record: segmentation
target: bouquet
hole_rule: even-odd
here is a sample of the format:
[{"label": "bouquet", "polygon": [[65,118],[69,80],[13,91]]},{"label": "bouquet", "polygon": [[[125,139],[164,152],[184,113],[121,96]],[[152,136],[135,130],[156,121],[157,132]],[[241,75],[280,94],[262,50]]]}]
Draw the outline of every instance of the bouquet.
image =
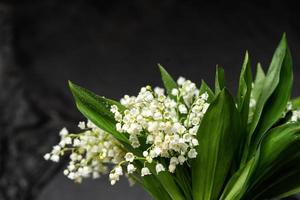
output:
[{"label": "bouquet", "polygon": [[215,78],[214,91],[202,80],[200,87],[191,81],[180,76],[176,82],[160,64],[159,66],[164,88],[146,86],[141,88],[137,96],[126,95],[119,102],[96,94],[69,81],[70,89],[74,97],[78,109],[88,119],[78,123],[79,133],[70,133],[65,127],[60,131],[61,141],[52,150],[44,156],[46,160],[59,161],[61,156],[69,155],[70,161],[63,173],[69,178],[79,183],[86,177],[97,178],[108,172],[111,185],[115,185],[124,174],[132,184],[136,183],[145,189],[156,200],[226,200],[283,198],[300,192],[300,98],[291,99],[293,76],[291,55],[284,34],[275,52],[267,72],[258,63],[255,78],[252,75],[249,56],[246,52],[240,75],[237,95],[232,95],[226,87],[224,69],[217,67]]}]

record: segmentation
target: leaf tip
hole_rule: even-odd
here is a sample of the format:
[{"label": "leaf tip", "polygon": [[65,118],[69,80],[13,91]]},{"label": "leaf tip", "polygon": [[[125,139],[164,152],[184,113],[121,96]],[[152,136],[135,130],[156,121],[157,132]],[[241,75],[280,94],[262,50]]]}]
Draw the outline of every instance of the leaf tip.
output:
[{"label": "leaf tip", "polygon": [[259,61],[257,64],[257,71],[262,72],[260,73],[264,73],[264,71],[261,63]]},{"label": "leaf tip", "polygon": [[69,88],[71,92],[75,99],[76,95],[77,97],[78,89],[80,89],[80,86],[77,85],[72,82],[73,81],[68,80],[68,82]]},{"label": "leaf tip", "polygon": [[68,83],[69,87],[73,87],[73,84],[71,80],[68,80]]},{"label": "leaf tip", "polygon": [[159,63],[157,63],[157,65],[161,74],[166,73],[167,73],[167,72],[163,66]]},{"label": "leaf tip", "polygon": [[282,39],[285,40],[286,40],[286,32],[284,32],[282,36]]},{"label": "leaf tip", "polygon": [[281,38],[280,44],[285,46],[286,48],[287,46],[287,42],[286,33],[284,32]]},{"label": "leaf tip", "polygon": [[247,49],[245,52],[245,60],[248,60],[249,56],[249,51]]},{"label": "leaf tip", "polygon": [[157,65],[161,71],[162,70],[165,68],[159,63],[157,63]]},{"label": "leaf tip", "polygon": [[70,79],[69,81],[68,79],[68,84],[71,91],[73,93],[74,88],[75,86]]}]

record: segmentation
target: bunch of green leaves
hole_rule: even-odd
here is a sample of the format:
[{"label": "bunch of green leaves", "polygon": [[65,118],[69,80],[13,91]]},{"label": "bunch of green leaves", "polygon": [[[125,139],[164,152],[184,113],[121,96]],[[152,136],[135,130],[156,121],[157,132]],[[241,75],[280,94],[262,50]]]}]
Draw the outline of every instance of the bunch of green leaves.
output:
[{"label": "bunch of green leaves", "polygon": [[[249,56],[246,52],[240,76],[237,95],[233,96],[226,88],[224,69],[217,67],[214,92],[203,80],[200,89],[200,94],[205,92],[209,93],[209,101],[210,105],[202,121],[197,134],[199,145],[197,149],[198,155],[196,159],[191,160],[190,165],[185,164],[177,168],[174,174],[167,171],[156,174],[154,165],[147,164],[153,175],[141,177],[138,172],[143,166],[143,162],[136,160],[135,164],[139,169],[132,177],[157,200],[213,200],[217,199],[224,200],[232,200],[247,199],[251,200],[262,199],[283,198],[300,192],[300,122],[294,123],[288,122],[292,112],[286,109],[289,101],[291,101],[293,109],[300,109],[300,98],[291,100],[293,77],[291,55],[284,34],[274,54],[266,75],[259,63],[257,66],[256,75],[253,81]],[[95,94],[70,82],[70,87],[80,112],[95,124],[104,130],[110,133],[123,145],[126,150],[142,156],[142,150],[146,144],[142,142],[141,148],[136,149],[132,148],[128,140],[128,135],[117,131],[115,127],[116,122],[110,110],[111,105],[117,105],[120,111],[125,109],[120,103]],[[176,82],[163,67],[159,66],[163,82],[168,94],[172,99],[171,89],[178,87]],[[251,109],[249,105],[251,97],[256,102],[256,106]],[[162,159],[161,163],[167,162]]]}]

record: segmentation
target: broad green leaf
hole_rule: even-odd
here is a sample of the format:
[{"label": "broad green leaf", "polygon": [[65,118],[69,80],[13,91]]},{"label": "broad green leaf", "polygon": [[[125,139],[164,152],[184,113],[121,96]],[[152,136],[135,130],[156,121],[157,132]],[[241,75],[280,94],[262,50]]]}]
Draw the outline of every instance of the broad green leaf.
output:
[{"label": "broad green leaf", "polygon": [[258,148],[258,150],[254,156],[242,167],[231,177],[228,183],[225,188],[220,200],[236,200],[241,199],[251,184],[251,181],[250,181],[254,171],[255,171],[257,164],[259,160],[260,151]]},{"label": "broad green leaf", "polygon": [[173,200],[170,196],[163,188],[159,180],[157,179],[153,176],[144,176],[142,182],[142,187],[147,191],[148,191],[153,198],[159,200]]},{"label": "broad green leaf", "polygon": [[[286,52],[280,67],[279,74],[279,81],[277,86],[270,97],[269,97],[264,106],[261,115],[255,131],[253,135],[254,147],[255,148],[267,130],[273,126],[280,118],[282,118],[287,106],[287,104],[290,99],[292,88],[293,80],[292,61],[289,49],[286,44]],[[265,85],[268,81],[268,74],[265,81]]]},{"label": "broad green leaf", "polygon": [[[252,181],[252,187],[247,196],[247,199],[261,199],[261,195],[267,195],[274,194],[271,189],[267,189],[276,185],[276,184],[280,184],[282,177],[289,176],[289,172],[296,166],[296,170],[300,169],[298,166],[300,165],[300,154],[299,150],[300,146],[300,123],[288,123],[272,129],[267,133],[261,144],[261,154],[258,166],[254,176],[255,177]],[[291,185],[285,187],[287,192],[291,187]],[[300,179],[298,179],[298,184],[300,183]],[[281,191],[285,192],[282,187]]]},{"label": "broad green leaf", "polygon": [[168,95],[172,98],[175,98],[173,94],[172,96],[172,89],[177,88],[177,84],[176,83],[167,71],[159,64],[158,63],[158,67],[159,67],[162,79],[164,85]]},{"label": "broad green leaf", "polygon": [[276,198],[280,199],[292,196],[297,194],[300,193],[300,169],[299,169],[292,171],[280,178],[281,180],[278,181],[276,185],[275,184],[270,188],[271,190],[271,192],[277,192],[271,196],[273,197],[271,198]]},{"label": "broad green leaf", "polygon": [[242,68],[240,75],[238,91],[237,98],[237,107],[239,112],[240,112],[242,124],[243,127],[246,127],[247,125],[249,113],[249,106],[251,93],[252,85],[252,75],[249,57],[248,54],[248,52],[246,52]]},{"label": "broad green leaf", "polygon": [[256,174],[256,178],[255,183],[261,181],[260,179],[267,175],[272,174],[269,172],[276,170],[283,164],[287,161],[290,155],[294,155],[299,150],[289,148],[296,144],[295,143],[299,141],[300,127],[300,123],[288,123],[272,129],[267,133],[261,144],[261,154],[259,163]]},{"label": "broad green leaf", "polygon": [[175,173],[175,180],[177,184],[178,185],[179,185],[183,192],[185,197],[185,200],[193,200],[192,193],[191,179],[190,170],[189,166],[186,164],[182,164],[184,165],[177,165]]},{"label": "broad green leaf", "polygon": [[110,108],[113,102],[112,100],[108,100],[103,97],[101,97],[89,91],[88,90],[76,85],[69,81],[69,86],[72,93],[74,97],[77,107],[82,114],[96,125],[111,134],[117,139],[123,142],[129,144],[128,139],[125,134],[117,132],[115,126],[116,122],[114,118],[113,113],[110,112]]},{"label": "broad green leaf", "polygon": [[225,76],[224,69],[218,66],[216,68],[215,83],[215,93],[216,95],[222,91],[225,86]]},{"label": "broad green leaf", "polygon": [[[270,199],[279,199],[290,196],[296,194],[300,192],[300,173],[299,162],[300,158],[298,155],[298,165],[294,165],[292,166],[279,171],[271,176],[269,178],[264,184],[260,185],[259,189],[254,191],[255,192],[249,192],[249,194],[251,193],[250,197],[246,198],[249,199],[253,200]],[[298,147],[299,149],[299,144]]]},{"label": "broad green leaf", "polygon": [[223,187],[226,179],[230,171],[231,166],[235,158],[238,149],[241,136],[240,127],[240,118],[239,113],[237,110],[233,99],[226,89],[223,89],[216,98],[210,105],[206,113],[203,118],[197,134],[199,144],[196,148],[198,155],[192,162],[192,180],[193,200],[210,200],[218,198]]},{"label": "broad green leaf", "polygon": [[213,101],[214,97],[214,93],[213,92],[210,88],[205,82],[203,79],[201,82],[201,86],[199,90],[199,93],[200,95],[206,92],[208,95],[208,101],[209,103]]},{"label": "broad green leaf", "polygon": [[154,199],[161,200],[172,200],[168,193],[164,188],[161,183],[157,178],[156,176],[152,175],[142,177],[140,171],[141,173],[141,170],[144,166],[144,162],[141,160],[135,160],[134,162],[134,166],[138,169],[133,173],[128,175],[138,184],[151,195]]},{"label": "broad green leaf", "polygon": [[144,163],[142,161],[136,160],[134,162],[135,167],[137,167],[137,169],[135,173],[129,175],[133,176],[134,180],[148,192],[154,199],[161,200],[172,200],[172,199],[168,193],[164,188],[161,183],[157,178],[157,177],[153,175],[141,177],[140,170],[144,167]]},{"label": "broad green leaf", "polygon": [[264,186],[263,188],[255,193],[253,193],[246,198],[244,199],[251,200],[272,199],[279,199],[291,196],[300,192],[300,171],[299,169],[295,169],[293,170],[289,170],[284,174],[275,174],[277,175],[276,179],[269,181],[269,183],[265,185]]},{"label": "broad green leaf", "polygon": [[161,184],[164,189],[169,195],[172,199],[173,200],[185,200],[184,196],[181,191],[179,187],[176,184],[173,175],[169,174],[171,173],[167,171],[160,172],[158,175],[156,172],[154,163],[148,163],[147,166],[150,170],[151,172],[157,179]]},{"label": "broad green leaf", "polygon": [[[272,163],[278,161],[276,162],[280,161],[278,158],[280,154],[288,148],[288,146],[299,140],[300,128],[300,123],[289,123],[272,129],[268,132],[261,145],[261,158],[259,166],[264,171],[268,169],[268,167],[272,167]],[[282,158],[283,160],[286,158]]]},{"label": "broad green leaf", "polygon": [[[290,95],[290,88],[292,80],[291,67],[291,62],[286,40],[285,35],[284,35],[281,40],[279,45],[276,50],[274,54],[267,74],[265,78],[262,90],[259,96],[256,104],[256,108],[254,113],[252,122],[249,129],[249,135],[248,142],[250,139],[253,146],[253,152],[255,149],[265,131],[273,125],[279,118],[283,112],[286,106],[287,101]],[[256,129],[256,133],[253,137],[253,134]]]},{"label": "broad green leaf", "polygon": [[[154,176],[147,176],[141,177],[141,174],[139,173],[133,173],[128,176],[131,178],[140,186],[151,195],[154,199],[161,200],[172,200],[172,199],[169,195],[164,189],[159,180]],[[143,166],[143,165],[141,162],[140,165],[135,165],[137,168],[139,172]]]}]

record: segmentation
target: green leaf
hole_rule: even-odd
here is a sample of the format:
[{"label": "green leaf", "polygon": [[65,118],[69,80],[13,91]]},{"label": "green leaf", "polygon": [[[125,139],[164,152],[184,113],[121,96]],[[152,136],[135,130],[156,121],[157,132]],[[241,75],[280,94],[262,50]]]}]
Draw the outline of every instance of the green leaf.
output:
[{"label": "green leaf", "polygon": [[[294,167],[296,171],[299,170],[300,158],[300,154],[299,150],[300,144],[300,123],[288,123],[272,129],[267,133],[261,144],[261,154],[258,166],[254,176],[255,178],[252,182],[252,187],[247,196],[247,199],[263,199],[262,196],[274,197],[274,191],[270,188],[277,187],[277,183],[281,185],[281,181],[289,177],[289,172],[292,172]],[[294,186],[292,185],[286,184],[286,187],[283,187],[279,190],[284,193],[289,190]],[[298,180],[298,186],[300,183],[300,176]],[[278,189],[275,189],[277,195],[282,193],[277,193]],[[288,178],[292,180],[292,177]]]},{"label": "green leaf", "polygon": [[256,76],[254,82],[251,95],[252,95],[252,98],[256,101],[258,101],[259,97],[260,96],[264,85],[265,75],[265,74],[260,63],[258,63],[257,66]]},{"label": "green leaf", "polygon": [[185,200],[193,200],[192,195],[192,190],[190,172],[189,166],[186,164],[182,164],[184,165],[177,165],[175,172],[175,180],[177,184],[178,185],[179,185],[183,192],[185,197]]},{"label": "green leaf", "polygon": [[148,191],[153,198],[159,200],[172,200],[172,199],[168,193],[164,190],[159,180],[158,180],[152,176],[147,176],[143,177],[142,185],[146,191]]},{"label": "green leaf", "polygon": [[206,92],[208,95],[208,101],[209,103],[213,101],[214,97],[214,93],[213,92],[210,88],[205,82],[203,79],[201,82],[201,86],[199,90],[199,93],[200,95]]},{"label": "green leaf", "polygon": [[241,136],[240,127],[240,118],[239,113],[237,110],[233,99],[226,89],[223,89],[222,91],[210,105],[206,113],[203,118],[197,134],[199,144],[196,148],[198,155],[192,162],[192,180],[193,200],[209,200],[218,198],[223,187],[226,179],[230,171],[231,165],[235,158],[238,149]]},{"label": "green leaf", "polygon": [[[265,74],[260,63],[258,63],[257,66],[256,75],[251,92],[251,98],[255,100],[255,102],[257,102],[261,94],[264,84],[265,78]],[[250,149],[250,145],[252,133],[247,133],[245,144],[243,151],[242,157],[241,164],[245,164],[248,158],[247,159]],[[253,114],[255,111],[256,107],[252,107],[250,111],[249,119],[248,120],[248,125],[252,125],[251,124],[253,118]],[[247,131],[249,129],[244,129],[244,131]]]},{"label": "green leaf", "polygon": [[267,184],[263,185],[264,186],[259,189],[262,189],[255,192],[256,193],[253,192],[247,197],[244,199],[251,200],[272,199],[279,199],[291,196],[300,192],[300,170],[298,166],[297,170],[295,167],[293,170],[290,169],[286,171],[282,174],[274,174],[277,176],[276,179],[270,179]]},{"label": "green leaf", "polygon": [[93,93],[88,90],[74,84],[70,81],[69,82],[69,86],[72,93],[74,97],[77,107],[82,114],[96,125],[102,129],[113,135],[115,138],[123,142],[128,144],[129,143],[128,139],[125,134],[117,132],[115,126],[116,122],[114,118],[113,113],[110,112],[110,108],[114,103],[114,101],[110,100],[108,100],[105,98],[97,95]]},{"label": "green leaf", "polygon": [[160,200],[172,200],[168,193],[164,188],[161,183],[157,178],[155,175],[145,176],[142,177],[140,171],[141,173],[141,170],[144,166],[144,162],[140,160],[135,160],[134,162],[134,166],[138,169],[133,173],[128,175],[132,178],[145,190],[155,199]]},{"label": "green leaf", "polygon": [[236,200],[241,199],[251,184],[251,177],[253,176],[253,172],[255,171],[257,164],[259,160],[260,151],[258,148],[258,150],[254,156],[247,162],[245,166],[241,167],[230,179],[228,183],[225,188],[220,200]]},{"label": "green leaf", "polygon": [[250,127],[250,134],[252,134],[256,128],[259,122],[263,109],[264,106],[268,99],[272,94],[276,88],[279,82],[280,77],[280,73],[286,52],[287,46],[285,36],[283,36],[278,47],[277,48],[274,54],[267,74],[264,80],[264,82],[261,93],[259,95],[256,105],[255,114],[254,112],[253,120]]},{"label": "green leaf", "polygon": [[[289,49],[288,49],[285,38],[283,38],[278,50],[280,53],[277,57],[275,52],[275,58],[272,62],[264,83],[264,88],[260,97],[261,97],[257,103],[257,107],[263,110],[262,111],[256,129],[252,137],[254,144],[253,148],[255,148],[267,130],[273,126],[279,119],[283,117],[283,114],[286,109],[289,100],[291,95],[293,80],[292,61]],[[263,96],[267,93],[266,88],[268,88],[274,92],[269,97],[263,107],[260,100],[264,100]],[[276,73],[276,78],[271,80],[270,76],[274,73]],[[273,86],[271,86],[276,84],[277,87],[273,90]],[[285,49],[285,53],[281,52]]]},{"label": "green leaf", "polygon": [[299,140],[300,128],[300,123],[288,123],[272,129],[268,132],[266,137],[263,140],[261,150],[261,158],[259,166],[263,171],[267,171],[270,166],[271,168],[275,161],[277,163],[286,159],[286,157],[281,158],[282,160],[278,159],[279,155],[295,142]]},{"label": "green leaf", "polygon": [[157,179],[161,184],[162,186],[172,199],[173,200],[185,200],[184,196],[181,191],[179,187],[177,186],[175,181],[173,175],[169,174],[171,173],[167,171],[160,172],[158,175],[156,172],[154,163],[148,163],[147,166],[151,172]]},{"label": "green leaf", "polygon": [[225,86],[225,76],[224,69],[218,66],[216,68],[215,83],[215,93],[216,95],[222,91],[222,90]]},{"label": "green leaf", "polygon": [[257,146],[263,135],[281,116],[286,107],[290,94],[292,82],[292,73],[291,60],[286,40],[285,35],[284,35],[281,40],[279,45],[276,50],[274,54],[267,74],[265,78],[262,90],[259,96],[257,101],[255,110],[252,121],[249,128],[248,143],[251,143],[252,153]]},{"label": "green leaf", "polygon": [[[272,198],[278,198],[280,199],[288,197],[300,193],[300,169],[296,169],[296,170],[291,171],[286,174],[280,178],[276,184],[273,183],[272,187],[270,188],[270,192],[272,192]],[[267,196],[271,196],[270,194]],[[275,191],[275,195],[274,193]]]},{"label": "green leaf", "polygon": [[175,98],[173,94],[172,96],[172,89],[177,88],[177,84],[176,83],[167,71],[159,64],[158,63],[158,67],[159,67],[162,79],[164,85],[168,95],[172,98],[174,99]]},{"label": "green leaf", "polygon": [[299,141],[300,127],[300,123],[288,123],[272,129],[267,133],[261,144],[261,154],[259,163],[258,168],[256,174],[256,178],[255,183],[259,182],[263,178],[267,175],[268,176],[272,173],[270,172],[278,169],[283,163],[287,161],[290,156],[295,154],[299,150],[295,149],[290,149],[294,144]]},{"label": "green leaf", "polygon": [[[275,172],[277,173],[272,173],[272,177],[271,175],[268,180],[262,184],[261,184],[259,188],[253,192],[249,192],[249,194],[251,193],[250,197],[246,198],[247,199],[255,200],[268,199],[279,199],[294,195],[300,192],[300,175],[299,162],[300,158],[298,155],[298,160],[297,164],[299,165],[294,165],[287,168],[287,167],[282,170]],[[298,147],[299,149],[299,144]]]},{"label": "green leaf", "polygon": [[252,85],[252,75],[249,57],[248,54],[248,52],[246,52],[245,56],[244,61],[240,75],[238,91],[237,98],[237,107],[241,115],[242,126],[245,127],[247,126],[249,113],[249,105],[251,93]]}]

